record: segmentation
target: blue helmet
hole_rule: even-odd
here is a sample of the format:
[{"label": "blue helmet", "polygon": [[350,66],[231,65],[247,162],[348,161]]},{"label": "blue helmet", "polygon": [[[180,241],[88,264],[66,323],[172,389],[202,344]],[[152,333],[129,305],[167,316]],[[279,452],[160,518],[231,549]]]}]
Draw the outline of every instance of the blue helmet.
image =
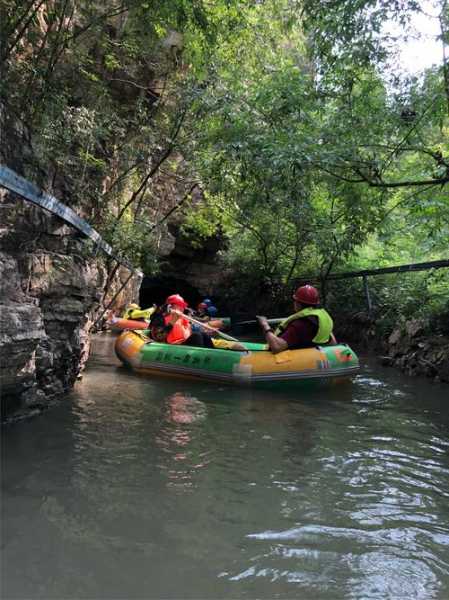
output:
[{"label": "blue helmet", "polygon": [[218,312],[217,308],[214,306],[208,306],[207,311],[208,315],[212,317],[216,316]]},{"label": "blue helmet", "polygon": [[208,306],[212,305],[212,301],[208,298],[205,299],[201,302],[205,304]]}]

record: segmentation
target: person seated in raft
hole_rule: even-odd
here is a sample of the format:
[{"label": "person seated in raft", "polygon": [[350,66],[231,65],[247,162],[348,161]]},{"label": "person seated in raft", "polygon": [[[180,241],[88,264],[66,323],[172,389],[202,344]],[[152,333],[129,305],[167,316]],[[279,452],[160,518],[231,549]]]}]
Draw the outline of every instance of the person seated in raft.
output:
[{"label": "person seated in raft", "polygon": [[257,316],[256,318],[265,334],[266,341],[271,352],[276,354],[285,350],[313,347],[326,344],[336,344],[336,339],[332,332],[333,328],[333,322],[328,312],[319,306],[319,294],[317,289],[310,285],[305,285],[298,288],[293,295],[295,313],[283,321],[274,332],[273,332],[265,316]]},{"label": "person seated in raft", "polygon": [[138,304],[134,303],[129,303],[131,304],[128,304],[122,316],[123,319],[129,319],[132,317],[130,316],[133,310],[140,310],[140,306]]},{"label": "person seated in raft", "polygon": [[174,294],[167,297],[165,304],[154,312],[151,318],[150,325],[150,333],[153,340],[162,343],[189,345],[189,346],[214,348],[210,338],[204,331],[192,331],[192,327],[190,321],[182,315],[188,306],[187,302],[178,294]]},{"label": "person seated in raft", "polygon": [[216,317],[218,313],[218,309],[213,305],[212,301],[208,298],[206,298],[198,305],[197,309],[197,313],[196,313],[198,320],[201,320],[205,322]]},{"label": "person seated in raft", "polygon": [[218,313],[218,309],[215,306],[211,305],[207,307],[207,313],[210,319],[212,319],[216,318]]},{"label": "person seated in raft", "polygon": [[154,304],[152,307],[145,309],[141,309],[139,305],[135,303],[131,303],[127,308],[124,313],[123,318],[137,321],[148,321],[153,313],[156,309],[156,306]]},{"label": "person seated in raft", "polygon": [[153,306],[146,309],[136,309],[132,310],[129,317],[131,320],[144,321],[146,322],[150,320],[151,316],[155,311],[156,310],[156,306],[154,304]]},{"label": "person seated in raft", "polygon": [[209,316],[207,311],[208,307],[206,303],[202,302],[198,304],[197,309],[194,315],[193,316],[198,320],[202,322],[206,322],[210,320],[210,316]]},{"label": "person seated in raft", "polygon": [[211,299],[210,298],[206,298],[202,300],[202,303],[206,305],[206,314],[210,316],[209,309],[209,308],[213,306],[213,303]]}]

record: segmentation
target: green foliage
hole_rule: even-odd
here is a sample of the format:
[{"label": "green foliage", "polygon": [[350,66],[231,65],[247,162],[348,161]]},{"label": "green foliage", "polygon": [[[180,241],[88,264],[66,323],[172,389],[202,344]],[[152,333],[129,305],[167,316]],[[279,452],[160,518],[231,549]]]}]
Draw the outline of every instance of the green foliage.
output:
[{"label": "green foliage", "polygon": [[223,211],[223,202],[220,202],[216,199],[211,198],[209,194],[204,194],[204,201],[199,206],[192,203],[186,206],[184,219],[181,228],[184,235],[190,236],[192,245],[200,247],[203,241],[211,237],[218,231],[227,231],[230,226],[230,220]]},{"label": "green foliage", "polygon": [[[446,257],[449,234],[449,94],[447,62],[427,70],[421,77],[404,78],[388,66],[392,41],[381,25],[388,19],[407,27],[411,17],[422,10],[417,0],[265,0],[261,3],[238,0],[152,2],[148,0],[52,2],[36,3],[4,0],[1,27],[3,69],[0,95],[5,136],[14,141],[4,151],[4,159],[65,194],[65,200],[85,214],[116,248],[152,274],[157,268],[156,233],[169,207],[160,207],[160,198],[188,196],[193,173],[203,192],[203,202],[185,201],[183,232],[194,246],[217,234],[229,240],[222,267],[232,275],[226,282],[232,293],[279,304],[298,277],[365,268]],[[391,323],[401,315],[443,311],[446,283],[435,274],[415,276],[407,283],[391,287],[388,278],[376,278],[375,297]],[[436,1],[442,37],[447,47],[448,7],[444,0]],[[337,288],[344,299],[351,289],[363,307],[358,281]],[[421,284],[428,292],[418,310],[416,299]],[[390,308],[394,290],[396,310]]]},{"label": "green foliage", "polygon": [[155,240],[148,237],[147,228],[143,223],[136,223],[131,219],[122,219],[117,226],[115,218],[111,216],[104,222],[103,229],[103,234],[106,241],[110,244],[123,256],[132,263],[141,267],[145,273],[149,276],[157,274],[159,270],[158,255],[156,247]]},{"label": "green foliage", "polygon": [[[412,319],[420,319],[425,323],[429,334],[434,335],[441,333],[448,335],[449,327],[449,274],[447,269],[435,269],[431,271],[391,274],[369,278],[369,285],[370,295],[373,305],[373,315],[376,319],[378,332],[388,334],[395,328],[404,326],[406,322]],[[347,318],[349,314],[360,313],[367,313],[362,281],[361,279],[348,279],[329,282],[327,305],[337,320]]]},{"label": "green foliage", "polygon": [[[267,18],[273,4],[264,2],[246,11],[249,26],[236,44],[232,38],[223,41],[210,66],[207,86],[197,89],[195,104],[198,118],[191,137],[190,152],[196,168],[219,210],[231,220],[225,229],[231,241],[226,260],[240,286],[247,278],[276,290],[280,285],[287,289],[296,278],[319,273],[324,278],[329,272],[432,259],[447,252],[449,201],[448,94],[445,87],[444,66],[430,69],[422,79],[398,80],[393,87],[386,64],[390,42],[382,32],[382,22],[388,17],[406,26],[413,14],[421,9],[416,2],[307,2],[302,2],[302,22],[295,18],[298,2],[277,2],[276,18]],[[407,315],[413,310],[404,293],[401,308]],[[203,219],[197,224],[210,233],[218,221],[212,218],[207,229]]]},{"label": "green foliage", "polygon": [[[155,255],[151,236],[142,233],[139,219],[153,225],[153,186],[161,165],[177,152],[177,139],[188,108],[182,99],[184,82],[190,73],[199,73],[207,62],[215,42],[217,29],[225,30],[228,16],[235,23],[239,20],[238,1],[226,0],[215,2],[213,6],[188,0],[166,0],[160,3],[138,0],[93,2],[89,0],[62,2],[20,2],[16,0],[3,0],[0,23],[2,71],[0,96],[3,134],[8,143],[2,159],[57,195],[64,194],[64,201],[76,208],[110,239],[117,251],[128,252],[136,263],[154,270]],[[129,243],[130,239],[138,240],[135,251]]]}]

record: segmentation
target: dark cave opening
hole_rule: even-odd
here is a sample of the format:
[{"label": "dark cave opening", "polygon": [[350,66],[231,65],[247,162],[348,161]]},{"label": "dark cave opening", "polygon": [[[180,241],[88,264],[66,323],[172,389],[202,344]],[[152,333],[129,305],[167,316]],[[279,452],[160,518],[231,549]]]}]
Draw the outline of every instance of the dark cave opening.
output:
[{"label": "dark cave opening", "polygon": [[168,296],[172,294],[179,294],[188,302],[189,306],[194,307],[204,298],[204,295],[200,294],[199,290],[184,280],[173,277],[165,277],[145,277],[142,282],[139,294],[139,303],[142,308],[150,307],[154,304],[159,305],[163,304]]}]

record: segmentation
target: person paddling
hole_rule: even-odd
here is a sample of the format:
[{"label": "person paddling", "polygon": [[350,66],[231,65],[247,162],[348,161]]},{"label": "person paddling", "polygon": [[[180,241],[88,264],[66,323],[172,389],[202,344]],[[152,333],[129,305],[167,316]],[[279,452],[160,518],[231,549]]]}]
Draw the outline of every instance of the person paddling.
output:
[{"label": "person paddling", "polygon": [[182,315],[188,306],[187,302],[178,294],[172,294],[166,298],[165,304],[152,315],[150,323],[150,332],[153,339],[158,342],[178,345],[179,344],[200,347],[207,347],[212,348],[213,346],[209,336],[203,332],[199,331],[192,331],[192,327],[190,321]]},{"label": "person paddling", "polygon": [[275,354],[288,349],[295,349],[313,347],[318,345],[335,344],[336,340],[333,334],[333,322],[331,317],[325,309],[320,307],[319,291],[311,285],[305,285],[298,288],[293,295],[295,313],[286,319],[273,331],[265,316],[255,316],[264,333],[269,349]]}]

